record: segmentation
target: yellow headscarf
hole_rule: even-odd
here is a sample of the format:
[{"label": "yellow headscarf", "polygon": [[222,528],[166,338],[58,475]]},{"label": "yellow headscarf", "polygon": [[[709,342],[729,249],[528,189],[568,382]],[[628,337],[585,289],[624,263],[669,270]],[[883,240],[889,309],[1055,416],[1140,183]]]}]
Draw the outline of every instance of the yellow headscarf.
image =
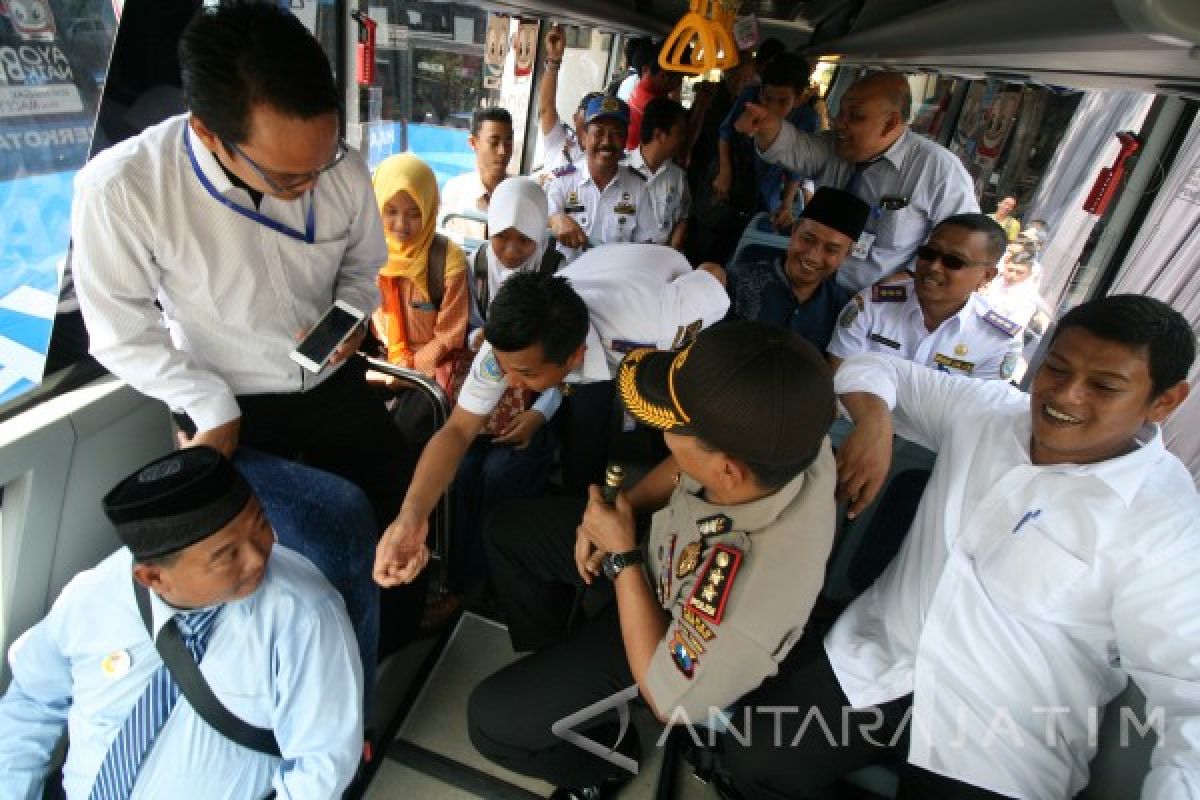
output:
[{"label": "yellow headscarf", "polygon": [[400,242],[385,231],[389,255],[388,261],[379,272],[382,277],[404,277],[413,282],[423,294],[428,295],[427,278],[427,257],[436,229],[439,198],[435,174],[426,163],[410,152],[389,157],[379,165],[373,179],[375,196],[381,215],[385,204],[401,191],[407,192],[422,214],[422,228],[418,236],[408,242]]}]

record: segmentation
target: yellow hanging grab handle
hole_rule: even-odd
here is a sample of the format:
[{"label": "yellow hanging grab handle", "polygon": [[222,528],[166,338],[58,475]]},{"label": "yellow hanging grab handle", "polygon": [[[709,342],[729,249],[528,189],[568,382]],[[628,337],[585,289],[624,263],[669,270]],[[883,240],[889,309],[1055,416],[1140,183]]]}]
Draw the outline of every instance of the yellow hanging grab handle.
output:
[{"label": "yellow hanging grab handle", "polygon": [[738,64],[738,52],[731,33],[736,11],[736,0],[690,0],[690,11],[680,20],[666,40],[660,54],[659,64],[665,70],[701,75],[713,69],[726,69]]}]

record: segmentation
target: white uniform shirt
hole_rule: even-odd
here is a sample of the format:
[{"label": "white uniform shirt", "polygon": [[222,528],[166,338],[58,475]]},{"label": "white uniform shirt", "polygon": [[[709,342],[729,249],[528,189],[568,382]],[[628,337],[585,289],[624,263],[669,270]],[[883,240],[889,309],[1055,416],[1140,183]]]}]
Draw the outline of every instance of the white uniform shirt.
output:
[{"label": "white uniform shirt", "polygon": [[[486,216],[490,198],[490,194],[482,182],[478,169],[454,177],[448,180],[441,191],[438,215],[443,218],[448,213],[466,211],[482,212]],[[487,239],[486,223],[463,218],[451,218],[443,226],[445,230],[456,232],[464,236],[480,240]]]},{"label": "white uniform shirt", "polygon": [[185,131],[200,169],[218,194],[245,209],[255,210],[247,191],[234,186],[215,158],[191,132],[186,114],[167,120],[99,154],[77,174],[72,212],[73,268],[78,295],[96,359],[137,390],[188,414],[200,430],[212,429],[241,415],[234,394],[299,392],[313,387],[337,371],[329,368],[316,377],[289,359],[298,332],[312,327],[338,298],[369,315],[380,303],[375,275],[388,258],[381,221],[365,162],[353,149],[341,164],[321,176],[312,195],[288,202],[264,195],[257,213],[304,233],[311,201],[315,226],[314,244],[294,239],[223,205],[203,187],[185,149]]},{"label": "white uniform shirt", "polygon": [[655,172],[651,172],[644,159],[640,148],[628,152],[627,165],[646,179],[646,198],[653,216],[652,226],[647,231],[639,231],[639,240],[657,244],[667,244],[676,225],[687,218],[691,204],[690,191],[686,172],[670,159],[665,160]]},{"label": "white uniform shirt", "polygon": [[926,329],[913,281],[909,278],[895,283],[877,284],[856,294],[841,313],[828,348],[829,353],[844,360],[857,353],[881,351],[940,371],[986,379],[1011,379],[1019,359],[1022,346],[1019,325],[998,314],[981,296],[973,293],[962,309],[931,332]]},{"label": "white uniform shirt", "polygon": [[1036,282],[1031,278],[1011,286],[1005,285],[1001,274],[985,289],[984,296],[990,305],[999,313],[1023,327],[1027,325],[1039,308],[1040,298]]},{"label": "white uniform shirt", "polygon": [[[730,301],[719,281],[707,272],[694,270],[683,256],[669,247],[647,244],[628,244],[590,250],[558,274],[565,278],[588,306],[590,322],[582,368],[566,377],[568,383],[587,383],[611,380],[624,355],[637,347],[677,348],[691,341],[699,331],[724,318]],[[505,389],[505,377],[489,343],[485,342],[476,356],[458,398],[458,405],[470,413],[482,416],[490,414]]]},{"label": "white uniform shirt", "polygon": [[885,573],[841,615],[824,644],[841,687],[855,709],[880,704],[913,693],[908,762],[1005,795],[1042,800],[1074,797],[1087,782],[1087,764],[1095,750],[1095,721],[1132,676],[1163,723],[1141,797],[1156,800],[1196,797],[1200,781],[1200,506],[1189,471],[1165,449],[1158,426],[1144,428],[1136,451],[1095,465],[1033,466],[1030,456],[1030,398],[1006,383],[974,381],[936,373],[884,355],[865,355],[846,361],[834,378],[837,393],[872,392],[894,408],[895,432],[939,454],[906,540]]},{"label": "white uniform shirt", "polygon": [[[635,242],[640,241],[644,232],[654,227],[653,212],[645,197],[646,179],[626,166],[620,164],[612,181],[601,190],[595,185],[586,164],[570,171],[558,170],[546,188],[550,216],[563,212],[574,219],[587,236],[591,247],[609,244]],[[560,243],[558,247],[568,263],[577,258],[584,250],[566,247]]]},{"label": "white uniform shirt", "polygon": [[[954,214],[979,211],[972,180],[958,157],[937,143],[907,129],[893,145],[863,171],[855,193],[872,207],[866,228],[854,251],[837,271],[838,282],[856,292],[912,262],[916,247],[925,242],[936,223]],[[785,121],[775,143],[759,154],[766,160],[815,179],[816,187],[827,186],[846,190],[857,167],[835,155],[832,132],[802,133]]]},{"label": "white uniform shirt", "polygon": [[586,168],[586,160],[583,148],[578,141],[575,131],[565,123],[560,120],[553,127],[550,132],[545,134],[543,138],[543,169],[549,173],[564,166],[573,165],[578,168]]},{"label": "white uniform shirt", "polygon": [[[249,724],[274,730],[283,759],[245,749],[206,724],[182,695],[145,758],[132,793],[133,800],[169,798],[210,798],[214,800],[260,798],[273,788],[281,798],[338,798],[354,776],[362,750],[362,674],[357,646],[341,598],[306,558],[275,544],[261,586],[248,597],[226,603],[218,615],[199,670],[226,708]],[[64,727],[71,738],[62,779],[68,797],[86,799],[113,741],[161,661],[139,613],[131,583],[131,553],[123,547],[94,568],[79,574],[65,587],[46,618],[25,632],[10,649],[13,680],[0,705],[0,797],[41,797],[41,786]],[[151,592],[152,625],[157,634],[175,611]]]}]

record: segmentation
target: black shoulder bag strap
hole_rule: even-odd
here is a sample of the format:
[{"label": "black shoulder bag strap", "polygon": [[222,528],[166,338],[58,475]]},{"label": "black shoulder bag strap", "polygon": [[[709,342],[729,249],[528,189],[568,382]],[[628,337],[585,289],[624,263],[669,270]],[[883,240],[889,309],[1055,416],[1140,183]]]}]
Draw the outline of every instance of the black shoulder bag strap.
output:
[{"label": "black shoulder bag strap", "polygon": [[431,304],[434,306],[435,310],[440,310],[445,290],[445,272],[447,253],[447,239],[443,235],[435,233],[427,257],[427,285]]},{"label": "black shoulder bag strap", "polygon": [[[163,626],[159,636],[154,641],[160,656],[191,706],[199,716],[215,730],[241,746],[267,755],[281,757],[281,752],[272,730],[251,725],[230,712],[215,695],[201,672],[197,663],[188,649],[173,618]],[[139,611],[149,635],[153,638],[152,612],[148,590],[134,579],[133,586]]]}]

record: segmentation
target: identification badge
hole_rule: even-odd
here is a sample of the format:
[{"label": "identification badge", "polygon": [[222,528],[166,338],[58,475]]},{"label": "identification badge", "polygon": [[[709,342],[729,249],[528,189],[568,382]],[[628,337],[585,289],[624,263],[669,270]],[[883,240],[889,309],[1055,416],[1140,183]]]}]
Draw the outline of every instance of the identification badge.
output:
[{"label": "identification badge", "polygon": [[868,258],[871,248],[876,238],[876,234],[871,232],[863,231],[851,252],[852,257],[860,260],[864,260]]}]

